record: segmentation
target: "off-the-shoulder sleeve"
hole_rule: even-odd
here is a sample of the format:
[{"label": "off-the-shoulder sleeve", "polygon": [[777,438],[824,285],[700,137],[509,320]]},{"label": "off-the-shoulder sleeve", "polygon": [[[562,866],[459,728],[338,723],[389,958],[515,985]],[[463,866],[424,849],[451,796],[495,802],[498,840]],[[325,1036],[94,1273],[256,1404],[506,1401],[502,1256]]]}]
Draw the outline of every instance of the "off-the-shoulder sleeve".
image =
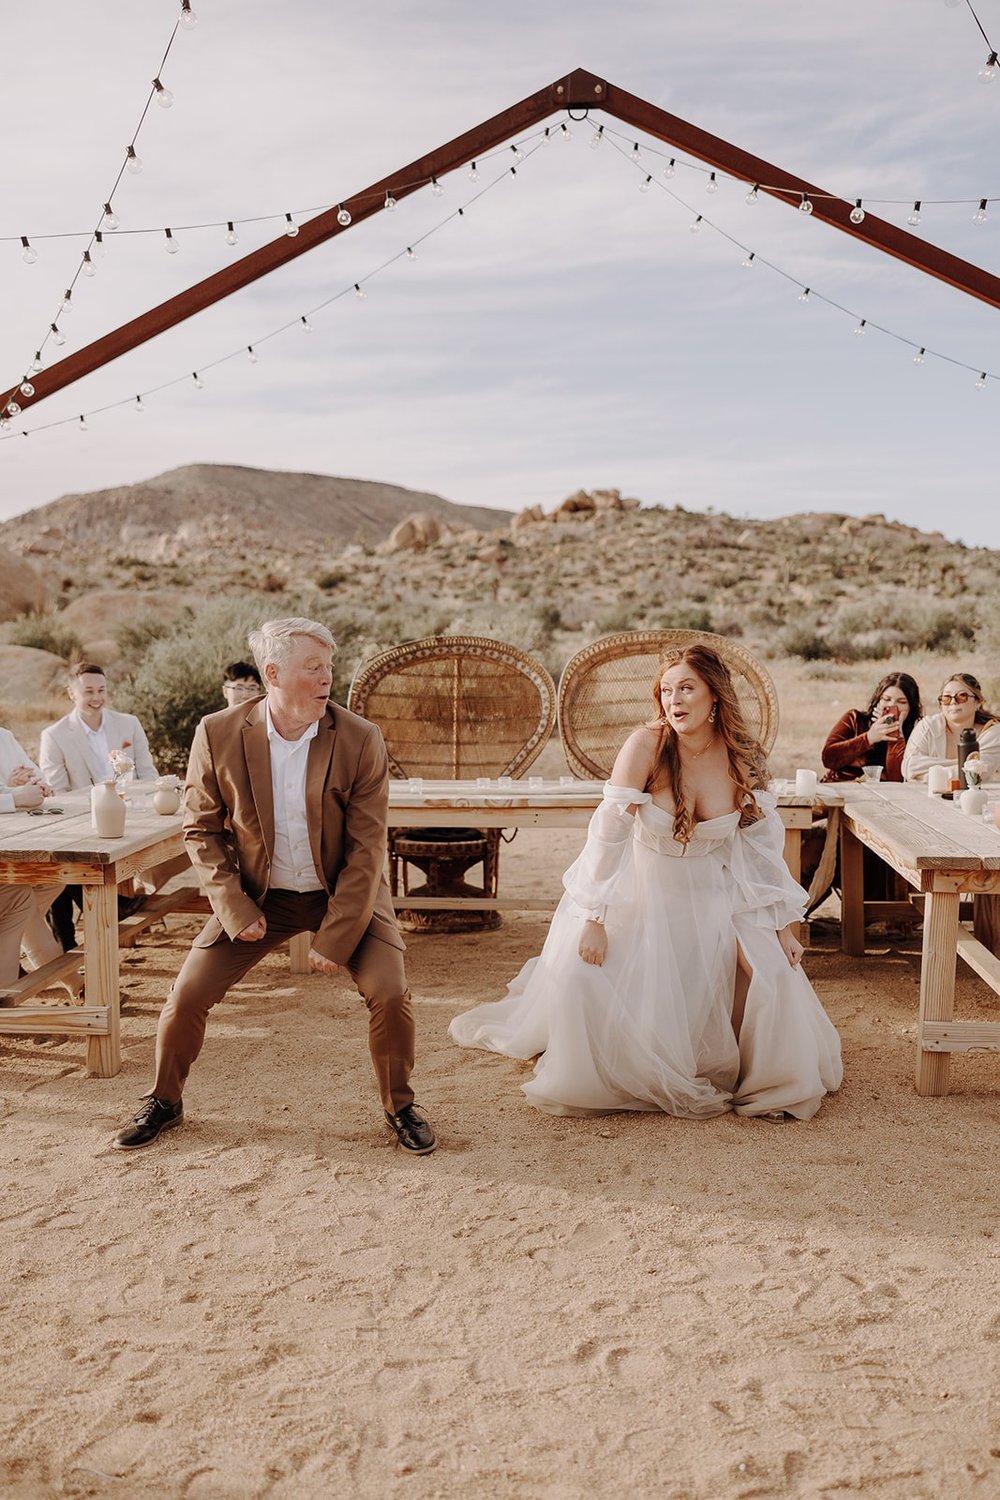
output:
[{"label": "off-the-shoulder sleeve", "polygon": [[628,808],[650,801],[649,793],[635,789],[605,784],[602,802],[591,817],[585,847],[563,876],[563,888],[587,918],[604,922],[608,908],[627,904],[633,897],[633,854],[634,819]]},{"label": "off-the-shoulder sleeve", "polygon": [[778,930],[804,917],[807,897],[804,890],[792,877],[784,860],[784,828],[776,809],[776,800],[770,793],[756,792],[755,797],[764,815],[763,819],[736,831],[730,856],[732,873],[738,890],[738,902],[734,915],[750,917],[754,925]]}]

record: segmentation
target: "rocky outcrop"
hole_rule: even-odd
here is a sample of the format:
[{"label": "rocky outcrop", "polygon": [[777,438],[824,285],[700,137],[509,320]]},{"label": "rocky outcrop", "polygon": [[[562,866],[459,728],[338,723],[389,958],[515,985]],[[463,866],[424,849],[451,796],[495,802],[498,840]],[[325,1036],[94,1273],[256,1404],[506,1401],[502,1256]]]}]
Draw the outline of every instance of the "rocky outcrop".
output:
[{"label": "rocky outcrop", "polygon": [[[34,703],[62,693],[66,686],[67,663],[52,653],[32,647],[0,644],[0,678],[3,701],[6,706]],[[67,704],[66,712],[71,705]]]},{"label": "rocky outcrop", "polygon": [[45,582],[37,570],[22,556],[5,548],[0,548],[0,621],[11,620],[30,612],[41,612],[46,608],[48,591]]},{"label": "rocky outcrop", "polygon": [[394,527],[384,546],[386,551],[409,550],[419,551],[440,540],[443,534],[442,526],[435,516],[419,511],[408,516]]}]

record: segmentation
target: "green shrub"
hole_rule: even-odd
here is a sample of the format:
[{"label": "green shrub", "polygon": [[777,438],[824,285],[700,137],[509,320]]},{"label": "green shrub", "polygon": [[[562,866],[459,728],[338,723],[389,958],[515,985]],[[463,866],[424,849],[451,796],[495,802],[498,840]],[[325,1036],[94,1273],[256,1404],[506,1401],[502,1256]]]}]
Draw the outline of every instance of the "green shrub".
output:
[{"label": "green shrub", "polygon": [[[176,622],[169,622],[151,613],[138,615],[134,620],[124,620],[116,628],[115,637],[124,657],[130,661],[136,661],[142,658],[154,642],[171,634],[176,627]],[[184,609],[181,618],[190,618],[192,613],[191,609]]]},{"label": "green shrub", "polygon": [[73,628],[50,613],[31,613],[4,626],[4,637],[9,644],[31,647],[52,653],[68,662],[81,659],[83,652],[83,644]]}]

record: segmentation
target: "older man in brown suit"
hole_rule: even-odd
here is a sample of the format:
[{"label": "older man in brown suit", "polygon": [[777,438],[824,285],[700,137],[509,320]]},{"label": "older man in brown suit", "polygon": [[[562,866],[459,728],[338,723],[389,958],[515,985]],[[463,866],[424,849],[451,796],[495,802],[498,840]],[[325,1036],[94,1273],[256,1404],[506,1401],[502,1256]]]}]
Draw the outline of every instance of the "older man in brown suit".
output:
[{"label": "older man in brown suit", "polygon": [[403,964],[403,949],[383,871],[388,797],[388,760],[379,728],[329,701],[334,640],[324,625],[305,619],[271,620],[250,635],[250,644],[267,688],[266,699],[231,707],[202,719],[192,744],[185,795],[184,841],[214,913],[193,944],[162,1011],[158,1027],[155,1081],[143,1107],[112,1143],[121,1150],[145,1146],[183,1119],[182,1091],[189,1071],[202,1046],[209,1011],[259,960],[292,935],[311,931],[310,966],[327,975],[346,967],[369,1009],[369,1045],[386,1119],[404,1149],[424,1155],[437,1144],[431,1126],[414,1104],[409,1082],[414,1050],[414,1024]]}]

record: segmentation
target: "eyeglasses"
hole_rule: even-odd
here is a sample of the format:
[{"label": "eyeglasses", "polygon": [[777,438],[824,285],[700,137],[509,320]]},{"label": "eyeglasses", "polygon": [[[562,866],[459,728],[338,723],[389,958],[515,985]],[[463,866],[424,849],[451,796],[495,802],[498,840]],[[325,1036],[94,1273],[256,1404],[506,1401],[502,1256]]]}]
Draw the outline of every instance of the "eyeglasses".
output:
[{"label": "eyeglasses", "polygon": [[938,697],[938,703],[942,706],[949,706],[953,703],[959,705],[964,704],[975,696],[968,692],[961,691],[954,694],[943,694]]},{"label": "eyeglasses", "polygon": [[29,816],[60,815],[65,811],[62,807],[51,807],[43,806],[26,810]]},{"label": "eyeglasses", "polygon": [[250,682],[243,682],[231,681],[223,684],[223,689],[225,692],[246,693],[256,696],[260,695],[261,690],[256,683]]}]

